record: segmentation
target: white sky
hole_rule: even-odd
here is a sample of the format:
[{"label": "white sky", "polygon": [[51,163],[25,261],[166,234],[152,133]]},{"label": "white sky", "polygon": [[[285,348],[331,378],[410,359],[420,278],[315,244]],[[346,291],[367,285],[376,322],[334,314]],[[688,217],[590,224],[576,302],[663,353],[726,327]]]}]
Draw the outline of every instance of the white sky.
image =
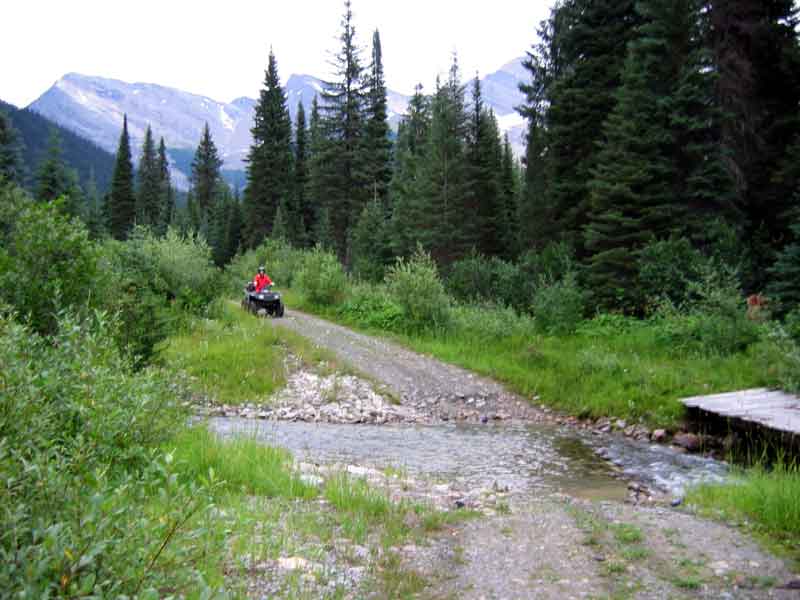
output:
[{"label": "white sky", "polygon": [[[343,4],[341,0],[141,0],[123,3],[118,0],[11,0],[3,4],[3,32],[0,36],[0,99],[22,107],[30,103],[67,72],[166,85],[227,102],[239,96],[255,97],[262,83],[270,44],[274,49],[283,81],[293,72],[327,77],[329,54],[336,49]],[[539,21],[546,17],[553,0],[494,0],[490,2],[446,0],[352,0],[357,37],[367,57],[373,29],[380,29],[387,83],[394,90],[409,94],[418,81],[430,90],[437,73],[445,72],[456,50],[464,77],[489,73],[531,48]]]}]

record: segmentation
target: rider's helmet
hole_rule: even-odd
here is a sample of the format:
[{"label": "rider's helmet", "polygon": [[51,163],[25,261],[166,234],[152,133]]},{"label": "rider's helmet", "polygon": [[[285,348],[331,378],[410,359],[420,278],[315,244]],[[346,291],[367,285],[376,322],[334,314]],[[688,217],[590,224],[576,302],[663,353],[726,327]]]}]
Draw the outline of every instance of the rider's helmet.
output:
[{"label": "rider's helmet", "polygon": [[265,272],[265,267],[263,266],[259,266],[258,271],[259,274],[264,274]]}]

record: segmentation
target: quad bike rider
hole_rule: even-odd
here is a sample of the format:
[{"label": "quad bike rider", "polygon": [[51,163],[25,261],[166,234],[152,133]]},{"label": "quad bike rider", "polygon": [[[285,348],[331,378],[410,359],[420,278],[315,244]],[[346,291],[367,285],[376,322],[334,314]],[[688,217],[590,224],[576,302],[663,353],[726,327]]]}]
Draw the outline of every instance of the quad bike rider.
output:
[{"label": "quad bike rider", "polygon": [[284,313],[284,306],[279,292],[275,292],[271,289],[273,282],[265,272],[264,266],[260,266],[258,272],[253,281],[249,282],[245,290],[245,297],[242,302],[242,307],[256,314],[265,314],[276,317],[283,317]]}]

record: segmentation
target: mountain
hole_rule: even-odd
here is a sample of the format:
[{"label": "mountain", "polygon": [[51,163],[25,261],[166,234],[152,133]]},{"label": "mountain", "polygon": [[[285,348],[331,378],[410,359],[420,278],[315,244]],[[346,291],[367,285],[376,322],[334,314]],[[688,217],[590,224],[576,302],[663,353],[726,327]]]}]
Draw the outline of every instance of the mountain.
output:
[{"label": "mountain", "polygon": [[60,136],[65,164],[77,171],[80,183],[85,188],[93,172],[98,191],[105,192],[109,187],[113,172],[115,159],[113,155],[87,139],[75,133],[71,127],[63,127],[32,110],[18,108],[10,104],[0,101],[0,109],[9,116],[14,127],[18,130],[23,143],[23,159],[26,170],[25,185],[31,189],[34,185],[34,180],[41,161],[47,153],[51,129],[55,128]]},{"label": "mountain", "polygon": [[[243,96],[225,104],[207,97],[149,83],[127,83],[118,80],[70,73],[64,76],[28,107],[34,111],[87,138],[113,154],[117,148],[123,114],[127,114],[134,158],[138,158],[146,126],[150,125],[156,138],[163,136],[169,149],[175,183],[182,188],[187,188],[190,160],[186,160],[188,151],[194,152],[206,121],[223,160],[226,179],[241,181],[241,172],[245,167],[244,160],[250,147],[255,100]],[[516,85],[526,77],[519,58],[483,78],[484,102],[496,112],[502,131],[508,131],[516,151],[521,152],[524,129],[522,118],[513,110],[523,99]],[[323,81],[312,75],[290,75],[286,85],[287,102],[293,122],[298,102],[302,102],[308,117],[313,98],[323,90]],[[389,122],[395,128],[407,108],[409,97],[388,89]]]}]

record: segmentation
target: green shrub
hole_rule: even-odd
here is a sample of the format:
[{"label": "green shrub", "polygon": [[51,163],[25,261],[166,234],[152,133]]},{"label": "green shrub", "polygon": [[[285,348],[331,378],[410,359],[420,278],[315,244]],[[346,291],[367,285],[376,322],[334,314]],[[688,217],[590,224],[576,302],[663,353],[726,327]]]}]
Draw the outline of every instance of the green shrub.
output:
[{"label": "green shrub", "polygon": [[305,254],[300,270],[295,280],[296,286],[309,302],[321,306],[330,306],[339,303],[344,297],[347,284],[347,279],[340,263],[334,254],[324,250],[319,246]]},{"label": "green shrub", "polygon": [[686,302],[690,282],[698,278],[703,256],[693,248],[687,238],[672,238],[673,239],[654,241],[643,248],[638,255],[639,282],[640,290],[647,302],[654,306],[661,300],[665,298],[677,305]]},{"label": "green shrub", "polygon": [[563,279],[553,282],[542,281],[534,295],[532,305],[532,310],[537,326],[543,331],[549,334],[565,335],[574,332],[583,319],[586,302],[585,294],[578,284],[574,273],[568,273]]},{"label": "green shrub", "polygon": [[97,269],[97,252],[83,224],[77,219],[69,219],[62,214],[57,203],[35,203],[21,192],[10,187],[3,187],[0,191],[0,276],[0,299],[15,308],[19,314],[27,318],[34,329],[41,333],[52,333],[56,326],[58,312],[65,307],[86,308],[92,296]]},{"label": "green shrub", "polygon": [[703,355],[727,355],[743,351],[760,339],[761,326],[747,317],[746,302],[739,289],[735,274],[707,263],[701,267],[700,280],[689,282],[687,293],[689,299],[684,307],[677,307],[669,301],[662,302],[652,320],[661,343],[674,353],[688,352]]},{"label": "green shrub", "polygon": [[154,371],[132,372],[129,363],[117,350],[102,314],[89,321],[63,317],[49,340],[40,337],[7,316],[0,316],[0,466],[4,481],[0,488],[0,589],[10,597],[159,597],[167,587],[179,596],[204,585],[194,566],[201,557],[202,530],[186,521],[209,504],[208,490],[179,484],[167,457],[160,455],[155,448],[169,438],[185,419],[175,389]]},{"label": "green shrub", "polygon": [[577,268],[572,248],[566,242],[553,242],[538,251],[529,251],[521,256],[518,261],[518,265],[523,277],[523,282],[528,292],[528,297],[541,282],[554,282],[562,279],[571,273],[575,273]]},{"label": "green shrub", "polygon": [[405,327],[412,330],[443,328],[449,324],[451,301],[444,288],[435,263],[427,252],[418,247],[415,253],[407,260],[400,257],[387,273],[386,281],[390,296],[402,308]]},{"label": "green shrub", "polygon": [[469,306],[457,305],[452,309],[452,317],[453,329],[460,334],[464,334],[481,339],[502,340],[512,336],[533,337],[535,333],[535,320],[526,314],[521,314],[510,307],[502,307],[486,304]]},{"label": "green shrub", "polygon": [[385,286],[381,286],[370,284],[359,284],[351,287],[347,298],[338,309],[339,314],[348,321],[368,327],[389,331],[401,332],[403,323],[403,308],[391,298]]},{"label": "green shrub", "polygon": [[487,301],[500,305],[513,306],[519,308],[524,307],[526,299],[524,292],[523,277],[521,271],[517,266],[496,257],[487,258],[479,254],[474,254],[452,264],[445,282],[449,293],[458,300],[469,302],[474,301]]},{"label": "green shrub", "polygon": [[267,273],[277,286],[292,287],[301,268],[305,251],[294,248],[283,240],[267,239],[258,247],[234,258],[226,269],[228,288],[232,293],[240,293],[247,282],[253,279],[259,266],[264,266]]}]

